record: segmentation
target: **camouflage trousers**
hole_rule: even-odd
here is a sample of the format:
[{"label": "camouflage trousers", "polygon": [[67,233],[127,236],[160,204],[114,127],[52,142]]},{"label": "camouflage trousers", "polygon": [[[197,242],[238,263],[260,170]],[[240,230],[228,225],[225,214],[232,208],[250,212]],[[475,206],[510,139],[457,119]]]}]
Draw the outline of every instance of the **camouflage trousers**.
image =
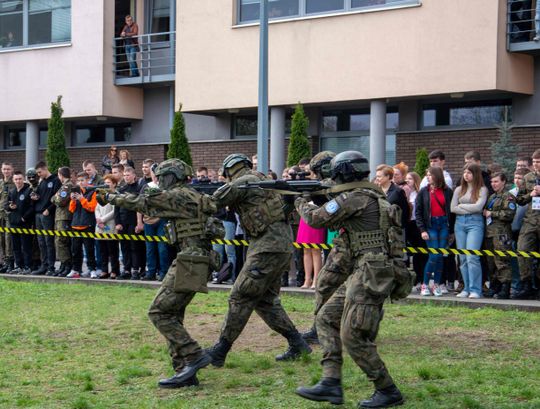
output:
[{"label": "camouflage trousers", "polygon": [[[55,250],[57,259],[62,263],[71,263],[71,237],[57,236],[55,238]],[[71,231],[71,222],[68,220],[59,220],[55,222],[55,231]]]},{"label": "camouflage trousers", "polygon": [[[510,283],[512,279],[512,270],[509,257],[493,256],[495,257],[485,257],[490,275],[491,280],[495,279],[502,283]],[[510,235],[503,234],[493,237],[487,237],[484,241],[486,251],[487,250],[494,250],[507,251],[512,250],[511,237]]]},{"label": "camouflage trousers", "polygon": [[323,377],[341,379],[341,370],[343,362],[342,353],[342,343],[354,361],[374,384],[377,389],[382,389],[392,385],[393,381],[378,353],[375,341],[383,315],[383,300],[374,300],[360,289],[356,289],[354,297],[349,297],[351,280],[349,278],[346,283],[341,285],[319,311],[316,318],[316,323],[320,345],[323,351],[323,358],[321,362],[323,369]]},{"label": "camouflage trousers", "polygon": [[232,343],[238,338],[248,321],[253,311],[257,313],[271,329],[286,337],[297,331],[281,304],[279,297],[281,275],[290,268],[291,253],[250,253],[248,249],[248,255],[241,271],[231,291],[229,299],[229,308],[225,317],[220,336]]},{"label": "camouflage trousers", "polygon": [[[534,251],[538,251],[540,247],[540,220],[531,221],[526,219],[524,221],[520,231],[517,246],[517,250],[529,252]],[[521,281],[527,281],[531,279],[532,275],[532,266],[533,258],[518,257],[518,261]]]},{"label": "camouflage trousers", "polygon": [[[12,246],[11,233],[0,232],[0,261],[5,262],[10,261],[14,259],[13,251]],[[0,218],[0,227],[9,227],[9,223],[8,219],[6,215],[2,215]]]},{"label": "camouflage trousers", "polygon": [[178,372],[188,363],[198,359],[202,351],[201,347],[189,334],[184,326],[184,318],[186,308],[195,296],[195,292],[182,293],[174,291],[174,285],[176,266],[176,260],[174,260],[169,269],[164,279],[161,287],[154,299],[149,309],[148,315],[151,322],[165,338],[167,342],[169,353],[171,357],[173,369]]}]

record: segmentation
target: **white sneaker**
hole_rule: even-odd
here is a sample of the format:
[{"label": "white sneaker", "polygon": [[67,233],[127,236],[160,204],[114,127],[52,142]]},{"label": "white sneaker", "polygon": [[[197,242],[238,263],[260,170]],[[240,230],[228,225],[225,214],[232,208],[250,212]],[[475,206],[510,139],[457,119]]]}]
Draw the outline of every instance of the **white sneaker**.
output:
[{"label": "white sneaker", "polygon": [[461,298],[465,298],[469,297],[469,292],[465,291],[463,291],[456,295],[458,296],[455,297]]},{"label": "white sneaker", "polygon": [[431,292],[427,286],[428,285],[422,284],[421,289],[421,293],[420,291],[421,296],[430,296],[431,294]]},{"label": "white sneaker", "polygon": [[79,278],[80,276],[79,272],[75,271],[76,270],[71,270],[71,272],[65,277],[70,278]]},{"label": "white sneaker", "polygon": [[443,294],[448,294],[449,292],[445,284],[440,284],[439,286],[441,293],[441,294],[445,295]]},{"label": "white sneaker", "polygon": [[435,284],[432,289],[433,293],[434,296],[438,297],[442,296],[442,292],[440,286],[440,285]]},{"label": "white sneaker", "polygon": [[482,297],[477,293],[475,292],[471,292],[468,298],[474,299],[478,299]]},{"label": "white sneaker", "polygon": [[90,278],[90,271],[84,271],[86,272],[82,272],[81,275],[82,278]]},{"label": "white sneaker", "polygon": [[93,270],[91,271],[90,272],[90,278],[94,279],[99,277],[100,273],[99,275],[98,272]]}]

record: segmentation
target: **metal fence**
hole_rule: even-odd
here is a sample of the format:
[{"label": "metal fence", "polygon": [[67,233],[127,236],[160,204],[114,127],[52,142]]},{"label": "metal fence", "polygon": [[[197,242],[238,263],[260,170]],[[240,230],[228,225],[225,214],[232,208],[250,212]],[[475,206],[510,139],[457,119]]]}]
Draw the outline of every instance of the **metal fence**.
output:
[{"label": "metal fence", "polygon": [[[175,32],[163,32],[159,33],[145,34],[128,39],[121,37],[114,38],[113,50],[114,54],[113,67],[116,82],[135,83],[148,83],[174,80],[175,68],[175,51],[176,49]],[[136,45],[130,39],[137,38],[138,43],[132,56],[136,59],[136,67],[130,67],[128,51]]]}]

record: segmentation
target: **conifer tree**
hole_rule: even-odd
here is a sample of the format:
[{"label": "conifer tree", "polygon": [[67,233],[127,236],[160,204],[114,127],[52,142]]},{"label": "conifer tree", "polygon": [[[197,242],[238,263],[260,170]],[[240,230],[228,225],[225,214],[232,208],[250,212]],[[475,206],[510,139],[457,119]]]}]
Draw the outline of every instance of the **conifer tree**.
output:
[{"label": "conifer tree", "polygon": [[56,173],[60,167],[70,167],[70,159],[65,145],[64,122],[62,118],[63,110],[61,103],[62,96],[58,96],[57,101],[51,103],[51,117],[48,121],[48,132],[47,141],[46,160],[50,173]]},{"label": "conifer tree", "polygon": [[170,142],[167,153],[167,159],[177,158],[192,166],[192,158],[189,145],[185,131],[185,123],[183,115],[181,111],[182,107],[181,103],[178,110],[175,114],[173,124],[170,133]]},{"label": "conifer tree", "polygon": [[491,141],[491,150],[492,162],[499,164],[507,177],[511,180],[514,172],[517,158],[520,151],[520,146],[512,142],[512,126],[506,119],[496,127],[498,128],[499,139],[495,141]]},{"label": "conifer tree", "polygon": [[292,117],[291,132],[290,140],[288,148],[287,166],[292,166],[297,165],[300,160],[304,158],[309,158],[311,155],[311,148],[307,132],[309,121],[300,102],[299,102],[296,107]]},{"label": "conifer tree", "polygon": [[414,170],[422,179],[425,176],[426,172],[430,165],[428,152],[427,152],[426,148],[421,148],[416,150],[416,160]]}]

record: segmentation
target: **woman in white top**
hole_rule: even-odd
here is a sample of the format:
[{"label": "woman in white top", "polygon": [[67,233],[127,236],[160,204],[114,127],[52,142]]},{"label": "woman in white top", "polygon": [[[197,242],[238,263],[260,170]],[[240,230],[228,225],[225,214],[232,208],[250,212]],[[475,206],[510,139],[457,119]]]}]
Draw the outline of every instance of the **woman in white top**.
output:
[{"label": "woman in white top", "polygon": [[[417,173],[413,172],[406,173],[405,181],[409,189],[408,201],[411,209],[411,216],[409,222],[405,227],[406,231],[407,245],[416,248],[425,247],[425,243],[421,236],[421,233],[416,223],[416,200],[420,188],[421,178]],[[420,285],[423,281],[423,276],[425,267],[427,260],[427,255],[417,252],[412,255],[413,267],[416,274],[416,284]]]},{"label": "woman in white top", "polygon": [[[451,204],[451,211],[456,214],[455,233],[457,249],[480,250],[484,236],[484,224],[483,209],[488,197],[488,190],[484,185],[480,166],[473,164],[467,164],[464,168],[461,185],[456,188],[454,192]],[[456,296],[463,298],[467,297],[472,298],[480,298],[482,293],[482,273],[479,256],[471,255],[460,255],[460,267],[464,283],[464,290]]]}]

